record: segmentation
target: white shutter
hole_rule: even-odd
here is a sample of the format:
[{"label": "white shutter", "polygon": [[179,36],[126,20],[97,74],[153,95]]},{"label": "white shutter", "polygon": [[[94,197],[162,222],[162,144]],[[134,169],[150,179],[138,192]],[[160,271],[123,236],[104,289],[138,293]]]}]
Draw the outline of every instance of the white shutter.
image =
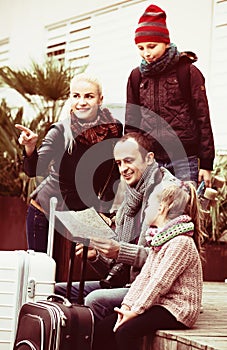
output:
[{"label": "white shutter", "polygon": [[211,116],[213,120],[213,126],[215,137],[216,150],[227,150],[227,130],[225,116],[227,108],[227,0],[221,1],[216,0],[214,4],[214,20],[212,44],[211,74],[210,84],[212,113]]},{"label": "white shutter", "polygon": [[47,45],[46,54],[49,56],[53,56],[73,68],[80,68],[88,64],[88,62],[90,51],[90,32],[91,28],[90,23],[90,16],[79,18],[80,19],[75,19],[51,26],[47,28]]},{"label": "white shutter", "polygon": [[9,64],[9,38],[5,38],[7,39],[0,40],[0,66],[4,66]]},{"label": "white shutter", "polygon": [[102,13],[95,14],[92,18],[92,29],[91,52],[89,68],[98,75],[103,83],[104,97],[104,102],[116,104],[123,104],[126,100],[126,86],[128,77],[131,70],[138,65],[140,60],[134,43],[135,19],[135,14],[138,13],[138,20],[146,5],[147,1],[142,0],[140,1],[131,1],[128,3],[116,6]]}]

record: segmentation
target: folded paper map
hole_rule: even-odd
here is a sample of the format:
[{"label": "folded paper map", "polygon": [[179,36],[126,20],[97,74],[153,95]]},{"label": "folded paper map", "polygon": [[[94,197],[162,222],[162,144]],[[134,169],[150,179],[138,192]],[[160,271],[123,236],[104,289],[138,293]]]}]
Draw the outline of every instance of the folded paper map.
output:
[{"label": "folded paper map", "polygon": [[69,232],[73,239],[78,237],[87,239],[91,239],[93,237],[112,238],[116,237],[116,233],[112,230],[96,210],[92,207],[81,211],[55,211],[55,215],[66,228]]}]

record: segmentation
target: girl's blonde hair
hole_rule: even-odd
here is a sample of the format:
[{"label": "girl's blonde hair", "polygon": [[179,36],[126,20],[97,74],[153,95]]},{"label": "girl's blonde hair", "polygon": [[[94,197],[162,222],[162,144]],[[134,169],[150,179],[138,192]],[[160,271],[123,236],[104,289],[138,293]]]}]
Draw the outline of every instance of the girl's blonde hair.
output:
[{"label": "girl's blonde hair", "polygon": [[165,207],[169,208],[167,215],[168,219],[173,219],[180,215],[186,215],[190,216],[194,225],[194,232],[193,239],[200,254],[201,252],[201,246],[207,236],[205,232],[202,228],[202,214],[199,200],[198,199],[195,186],[192,182],[186,181],[188,182],[182,182],[182,186],[171,185],[162,192],[161,198],[161,202]]},{"label": "girl's blonde hair", "polygon": [[92,74],[84,73],[80,73],[76,75],[72,78],[70,85],[70,91],[72,91],[72,86],[76,84],[77,82],[82,81],[86,81],[93,84],[97,86],[99,96],[102,96],[102,86],[100,82],[97,77],[93,76]]}]

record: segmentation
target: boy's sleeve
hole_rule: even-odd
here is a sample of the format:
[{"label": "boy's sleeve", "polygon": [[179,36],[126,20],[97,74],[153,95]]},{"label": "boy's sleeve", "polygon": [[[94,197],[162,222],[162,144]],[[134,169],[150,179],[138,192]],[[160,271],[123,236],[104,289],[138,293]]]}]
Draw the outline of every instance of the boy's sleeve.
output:
[{"label": "boy's sleeve", "polygon": [[199,133],[199,138],[198,153],[200,161],[200,169],[213,170],[213,163],[215,155],[214,141],[211,123],[210,116],[209,107],[206,93],[205,84],[205,80],[202,74],[197,67],[191,64],[191,83],[193,103],[195,111],[195,118],[197,125]]},{"label": "boy's sleeve", "polygon": [[125,124],[124,133],[126,133],[139,130],[141,119],[141,115],[139,97],[139,86],[140,84],[139,79],[133,79],[133,72],[136,70],[133,70],[130,75],[128,79],[127,86],[127,94],[125,120]]}]

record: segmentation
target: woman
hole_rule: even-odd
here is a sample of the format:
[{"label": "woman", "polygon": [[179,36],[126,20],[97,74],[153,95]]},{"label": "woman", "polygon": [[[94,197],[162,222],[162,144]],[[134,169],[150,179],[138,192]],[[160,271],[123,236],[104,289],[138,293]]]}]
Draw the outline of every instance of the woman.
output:
[{"label": "woman", "polygon": [[51,197],[55,196],[58,200],[58,210],[82,210],[94,206],[99,212],[108,213],[114,196],[113,186],[119,175],[113,160],[112,150],[116,140],[122,135],[122,125],[113,117],[108,109],[101,109],[103,99],[101,86],[97,79],[84,73],[75,76],[72,80],[70,86],[70,102],[71,108],[68,118],[52,125],[39,148],[36,148],[37,134],[22,125],[15,125],[21,132],[18,143],[25,146],[24,163],[24,170],[29,177],[44,176],[45,178],[32,194],[27,216],[27,232],[28,248],[45,252],[47,247],[49,202]]},{"label": "woman", "polygon": [[140,273],[132,284],[123,300],[120,308],[115,308],[116,313],[97,323],[95,333],[93,350],[110,349],[121,350],[126,349],[139,350],[142,337],[146,335],[154,335],[157,329],[183,329],[192,327],[199,315],[202,295],[202,269],[200,257],[201,244],[205,235],[200,228],[199,210],[195,188],[191,183],[184,183],[182,187],[172,185],[163,191],[158,215],[154,218],[152,214],[152,203],[150,203],[145,211],[145,219],[150,226],[146,236],[150,249],[148,257]]}]

